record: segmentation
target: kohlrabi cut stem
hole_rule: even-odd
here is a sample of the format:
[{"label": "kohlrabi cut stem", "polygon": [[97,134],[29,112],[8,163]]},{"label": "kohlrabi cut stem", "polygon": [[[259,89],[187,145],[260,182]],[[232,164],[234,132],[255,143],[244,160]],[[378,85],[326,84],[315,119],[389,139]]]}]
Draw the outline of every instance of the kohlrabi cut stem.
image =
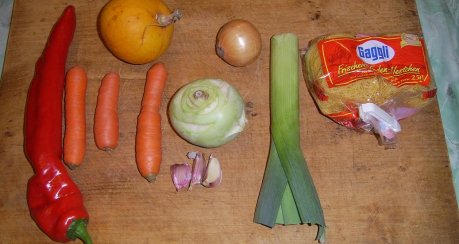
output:
[{"label": "kohlrabi cut stem", "polygon": [[193,95],[195,99],[207,99],[209,96],[209,94],[204,91],[200,90],[196,90],[198,91],[195,91]]}]

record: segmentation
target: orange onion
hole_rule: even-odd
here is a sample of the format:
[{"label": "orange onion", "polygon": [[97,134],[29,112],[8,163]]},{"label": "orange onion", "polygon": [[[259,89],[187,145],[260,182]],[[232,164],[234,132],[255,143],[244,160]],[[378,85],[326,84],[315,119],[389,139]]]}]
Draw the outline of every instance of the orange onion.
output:
[{"label": "orange onion", "polygon": [[216,52],[219,57],[229,64],[238,67],[245,66],[255,61],[261,52],[261,35],[255,26],[251,23],[245,20],[240,19],[236,19],[228,22],[221,27],[216,38]]}]

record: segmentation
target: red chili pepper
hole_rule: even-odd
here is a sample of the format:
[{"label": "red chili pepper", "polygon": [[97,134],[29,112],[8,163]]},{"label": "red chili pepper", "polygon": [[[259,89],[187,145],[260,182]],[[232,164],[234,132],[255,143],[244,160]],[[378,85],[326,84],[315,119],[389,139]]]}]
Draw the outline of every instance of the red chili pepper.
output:
[{"label": "red chili pepper", "polygon": [[25,112],[24,132],[25,144],[25,153],[34,170],[34,174],[28,182],[27,200],[31,216],[40,228],[54,241],[65,242],[79,238],[86,243],[91,243],[91,239],[86,229],[89,216],[84,206],[81,193],[77,186],[70,177],[62,161],[62,101],[65,78],[65,68],[68,50],[73,38],[76,24],[75,10],[73,6],[68,6],[54,26],[41,57],[36,61],[35,72],[29,88]]}]

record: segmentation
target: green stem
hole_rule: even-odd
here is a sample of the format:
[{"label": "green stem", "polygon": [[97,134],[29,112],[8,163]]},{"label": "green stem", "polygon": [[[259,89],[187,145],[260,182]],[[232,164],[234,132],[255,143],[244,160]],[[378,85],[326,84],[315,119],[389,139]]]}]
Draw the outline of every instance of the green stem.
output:
[{"label": "green stem", "polygon": [[284,222],[284,218],[282,208],[282,203],[279,207],[279,208],[276,219],[275,223],[278,224],[282,224],[283,226]]},{"label": "green stem", "polygon": [[300,218],[294,198],[290,187],[289,184],[287,184],[282,198],[281,205],[283,217],[284,222],[281,224],[287,225],[294,224],[298,224],[302,223]]},{"label": "green stem", "polygon": [[79,239],[83,241],[83,243],[88,244],[92,244],[92,241],[88,231],[87,230],[87,220],[85,219],[77,219],[73,221],[68,230],[67,233],[68,238],[72,240]]},{"label": "green stem", "polygon": [[269,153],[268,160],[263,179],[258,200],[257,203],[254,218],[254,222],[265,225],[272,228],[278,222],[283,220],[280,215],[283,217],[281,205],[283,194],[287,185],[287,179],[282,168],[281,162],[280,162],[274,142],[271,139],[271,145]]}]

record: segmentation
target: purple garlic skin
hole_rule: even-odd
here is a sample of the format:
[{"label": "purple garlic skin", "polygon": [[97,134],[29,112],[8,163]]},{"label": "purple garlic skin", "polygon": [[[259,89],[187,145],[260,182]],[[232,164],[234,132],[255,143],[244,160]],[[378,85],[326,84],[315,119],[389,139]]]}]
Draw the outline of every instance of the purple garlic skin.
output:
[{"label": "purple garlic skin", "polygon": [[222,171],[220,162],[215,156],[211,154],[208,161],[207,166],[203,154],[199,152],[190,152],[186,155],[189,159],[193,159],[192,165],[188,163],[175,164],[170,167],[170,171],[173,183],[177,191],[184,189],[191,190],[193,185],[201,185],[207,188],[212,188],[217,186],[221,183],[222,177]]},{"label": "purple garlic skin", "polygon": [[193,159],[192,173],[191,177],[191,181],[189,186],[190,190],[192,186],[201,184],[204,172],[205,172],[205,163],[204,158],[202,153],[198,152],[189,152],[187,155],[188,158]]},{"label": "purple garlic skin", "polygon": [[182,164],[175,164],[170,167],[170,170],[173,183],[177,191],[189,187],[192,175],[192,168],[190,164],[186,163]]}]

